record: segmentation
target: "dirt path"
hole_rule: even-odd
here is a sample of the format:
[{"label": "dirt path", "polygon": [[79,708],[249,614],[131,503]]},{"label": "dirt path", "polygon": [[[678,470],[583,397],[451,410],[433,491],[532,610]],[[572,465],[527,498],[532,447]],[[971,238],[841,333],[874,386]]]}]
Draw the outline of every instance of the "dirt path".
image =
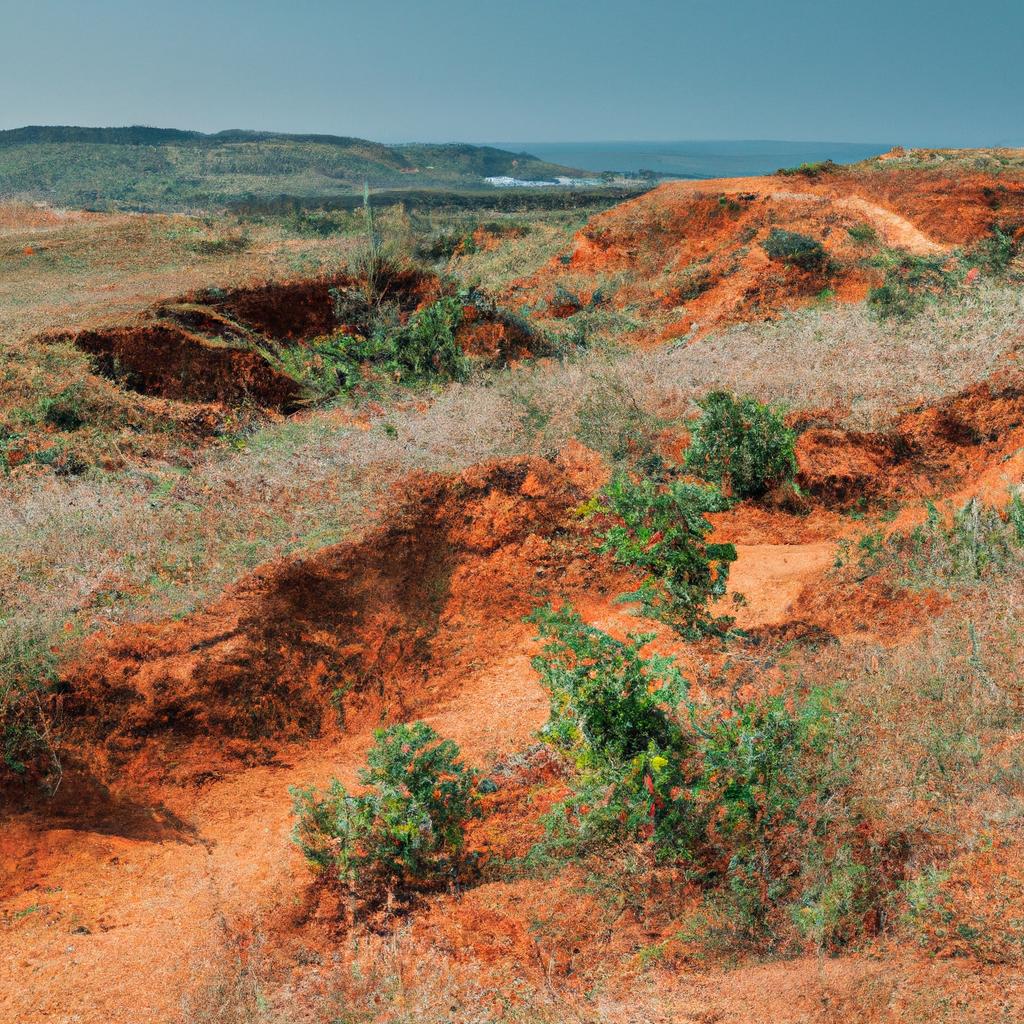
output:
[{"label": "dirt path", "polygon": [[[755,193],[763,197],[784,201],[802,201],[822,203],[846,211],[873,227],[886,245],[902,248],[917,255],[929,255],[944,252],[947,248],[932,239],[908,219],[890,209],[858,195],[847,195],[824,188],[807,191],[797,186],[800,179],[782,179],[771,176],[717,179],[712,181],[691,181],[675,182],[663,187],[668,200],[677,199],[687,194],[706,192],[729,195],[741,193]],[[785,187],[788,180],[793,187]]]},{"label": "dirt path", "polygon": [[778,625],[788,620],[793,604],[807,585],[834,563],[836,546],[830,541],[791,545],[772,545],[766,544],[736,545],[737,560],[732,567],[729,578],[730,590],[742,594],[746,602],[733,613],[731,601],[721,604],[720,609],[735,614],[737,627],[745,629]]}]

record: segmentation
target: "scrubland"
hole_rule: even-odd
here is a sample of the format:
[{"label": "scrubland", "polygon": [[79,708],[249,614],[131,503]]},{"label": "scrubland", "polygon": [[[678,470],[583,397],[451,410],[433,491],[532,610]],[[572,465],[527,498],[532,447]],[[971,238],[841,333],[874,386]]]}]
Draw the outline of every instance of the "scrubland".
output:
[{"label": "scrubland", "polygon": [[[242,1021],[500,1020],[989,1021],[1019,1016],[1024,880],[1020,872],[1024,410],[1020,182],[1012,156],[916,154],[846,170],[805,169],[773,179],[669,185],[613,210],[518,215],[344,214],[326,228],[292,220],[77,214],[21,206],[0,210],[4,379],[0,407],[0,661],[4,674],[3,1007],[15,1019]],[[163,382],[84,350],[83,338],[149,331],[156,323],[192,358],[258,357],[298,386],[295,405],[170,398]],[[337,318],[334,334],[311,333],[323,314]]]}]

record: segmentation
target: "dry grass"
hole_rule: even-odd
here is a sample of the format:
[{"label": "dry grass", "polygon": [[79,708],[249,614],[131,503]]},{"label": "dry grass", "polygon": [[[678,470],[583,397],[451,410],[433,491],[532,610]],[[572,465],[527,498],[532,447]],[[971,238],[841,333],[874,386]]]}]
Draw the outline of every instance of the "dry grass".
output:
[{"label": "dry grass", "polygon": [[516,237],[503,238],[496,246],[470,254],[454,256],[449,265],[449,271],[467,284],[482,283],[494,293],[504,291],[513,281],[533,274],[553,258],[569,248],[573,235],[588,221],[594,210],[584,210],[560,211],[530,217],[526,232]]}]

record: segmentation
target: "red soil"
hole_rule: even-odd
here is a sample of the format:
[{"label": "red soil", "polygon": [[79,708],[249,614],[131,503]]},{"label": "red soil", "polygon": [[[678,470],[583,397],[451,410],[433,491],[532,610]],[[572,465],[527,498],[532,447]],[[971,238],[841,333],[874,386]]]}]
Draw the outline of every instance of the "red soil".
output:
[{"label": "red soil", "polygon": [[263,356],[249,348],[213,342],[170,323],[150,322],[137,325],[85,331],[73,337],[74,344],[95,357],[97,371],[127,388],[149,396],[191,402],[216,402],[228,405],[241,405],[248,402],[264,407],[289,411],[295,407],[301,396],[301,388],[295,381],[272,367]]},{"label": "red soil", "polygon": [[[599,292],[605,302],[650,315],[653,327],[643,335],[650,340],[666,340],[732,322],[774,317],[783,309],[799,306],[828,287],[838,300],[860,300],[880,276],[861,264],[866,251],[848,236],[847,228],[868,224],[882,243],[918,254],[942,253],[951,246],[976,242],[995,225],[1024,226],[1024,182],[980,175],[951,178],[936,174],[882,169],[824,174],[814,179],[798,176],[671,182],[595,217],[577,234],[568,264],[559,256],[532,277],[511,286],[510,300],[543,308],[545,316],[571,316],[579,307],[563,303],[557,288],[562,281],[585,305]],[[832,269],[808,271],[770,259],[761,244],[773,227],[800,233],[822,242],[832,263]]]},{"label": "red soil", "polygon": [[[619,589],[612,572],[575,533],[573,509],[602,479],[600,464],[577,445],[557,464],[527,458],[492,463],[453,478],[414,478],[379,529],[309,558],[267,566],[191,619],[123,630],[95,640],[88,655],[66,672],[65,724],[80,754],[55,802],[12,816],[0,840],[6,957],[0,967],[0,1006],[9,1019],[32,1024],[64,1014],[86,1022],[178,1021],[183,993],[209,993],[224,971],[255,957],[268,993],[287,980],[291,1008],[355,986],[352,964],[361,964],[372,987],[389,954],[412,991],[432,984],[415,965],[446,972],[443,995],[453,1007],[512,993],[570,1008],[599,980],[613,1005],[649,982],[628,959],[630,949],[670,939],[676,928],[670,908],[655,909],[643,925],[629,915],[611,927],[596,899],[581,897],[571,871],[550,882],[494,882],[427,902],[392,941],[367,935],[358,949],[339,934],[335,906],[315,888],[289,840],[288,784],[322,783],[332,774],[351,784],[376,722],[420,716],[459,743],[473,764],[519,756],[547,715],[547,699],[528,663],[535,646],[521,615],[548,594],[572,594],[587,619],[619,635],[640,624],[609,598]],[[741,625],[765,635],[785,624],[816,622],[832,636],[897,615],[876,637],[886,643],[936,609],[828,581],[837,517],[816,513],[805,529],[821,540],[741,545],[732,581],[748,598]],[[674,952],[676,971],[656,974],[661,1011],[681,1014],[728,1005],[735,1021],[757,1021],[767,1004],[777,1020],[834,1020],[812,960],[733,973],[707,963],[690,970],[685,947]],[[503,782],[470,840],[482,854],[525,852],[541,812],[559,793],[559,784],[540,761]],[[855,958],[826,966],[828,998],[865,1006],[860,988],[877,968]],[[722,535],[789,525],[795,517],[742,507],[717,524]],[[663,632],[656,645],[691,664],[694,653]],[[342,727],[329,697],[338,686],[348,687]],[[875,1020],[896,1021],[880,1002]],[[320,968],[340,953],[344,967]],[[764,1003],[764,985],[779,989]]]},{"label": "red soil", "polygon": [[[377,987],[396,994],[391,1005],[416,1020],[438,1012],[512,1017],[529,1001],[563,1019],[828,1022],[928,1020],[925,998],[971,1000],[1018,1018],[1024,1005],[1017,964],[984,964],[977,951],[952,938],[934,964],[907,950],[878,949],[838,960],[795,959],[732,969],[680,935],[680,915],[697,896],[680,883],[671,904],[654,872],[637,883],[643,917],[579,892],[584,879],[570,870],[553,879],[486,882],[462,894],[426,896],[390,934],[344,935],[332,899],[315,885],[290,842],[289,784],[322,784],[333,775],[352,785],[377,723],[422,717],[501,781],[469,839],[481,856],[521,854],[539,833],[538,817],[561,793],[557,772],[530,748],[548,703],[529,661],[537,646],[521,616],[545,599],[569,596],[587,620],[617,635],[646,626],[613,600],[625,576],[598,555],[575,509],[602,484],[607,472],[600,459],[574,443],[556,461],[522,458],[491,462],[454,477],[412,477],[362,538],[308,556],[265,566],[229,590],[211,607],[182,620],[127,627],[93,638],[79,662],[65,667],[60,711],[67,747],[65,783],[51,802],[25,792],[4,794],[10,812],[0,839],[0,903],[5,957],[0,958],[0,1019],[34,1024],[56,1020],[159,1024],[183,1019],[182,997],[254,977],[272,1005],[308,1021],[324,1018],[329,993],[358,1010]],[[803,422],[798,448],[801,486],[809,495],[806,515],[748,503],[715,518],[715,538],[738,544],[730,582],[748,601],[736,615],[753,640],[738,659],[657,631],[654,649],[675,655],[688,672],[714,667],[694,684],[698,696],[727,676],[756,694],[778,683],[757,659],[801,640],[901,644],[944,609],[944,598],[894,589],[881,577],[858,584],[830,571],[838,541],[864,529],[837,509],[862,497],[913,502],[897,523],[912,522],[924,494],[1005,493],[1007,477],[1024,470],[1024,382],[1013,364],[981,386],[906,413],[887,434],[846,433],[829,424]],[[867,219],[890,240],[926,251],[936,244],[918,230],[916,216],[943,231],[975,230],[981,214],[951,216],[939,200],[875,210],[871,191],[826,198],[834,183],[772,179],[713,186],[737,199],[738,210],[690,184],[667,186],[596,220],[578,240],[576,271],[596,274],[610,267],[656,271],[667,247],[677,268],[709,254],[712,283],[698,299],[705,323],[735,315],[754,297],[766,313],[809,292],[819,282],[767,264],[755,242],[737,270],[722,277],[737,227],[826,225],[830,247],[845,224]],[[226,318],[246,330],[287,328],[254,292],[187,315]],[[1020,879],[1011,848],[979,851],[970,871],[989,875],[1015,899]],[[509,356],[508,338],[481,334],[473,344]],[[632,952],[661,948],[661,965],[645,969]],[[633,282],[623,294],[660,304],[654,290]],[[305,324],[318,324],[322,305],[298,301]],[[971,905],[971,889],[949,880],[952,897]],[[866,283],[851,276],[842,284],[852,295]],[[968,906],[982,923],[988,908]]]},{"label": "red soil", "polygon": [[[97,372],[126,388],[144,395],[180,401],[252,406],[288,413],[302,405],[302,386],[276,367],[262,353],[282,343],[299,346],[337,331],[366,337],[372,329],[371,307],[367,302],[363,283],[349,276],[285,282],[274,282],[223,292],[201,292],[156,304],[138,323],[102,326],[72,334],[48,334],[46,341],[69,341],[95,357]],[[472,358],[503,365],[536,353],[541,339],[523,322],[490,305],[469,304],[455,339]],[[440,296],[444,289],[439,278],[415,271],[401,271],[377,282],[377,302],[393,306],[402,321]]]}]

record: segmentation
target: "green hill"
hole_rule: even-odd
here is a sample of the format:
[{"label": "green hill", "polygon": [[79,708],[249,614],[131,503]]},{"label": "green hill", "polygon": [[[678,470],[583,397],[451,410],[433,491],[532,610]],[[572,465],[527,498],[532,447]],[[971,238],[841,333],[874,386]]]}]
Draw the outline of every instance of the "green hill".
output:
[{"label": "green hill", "polygon": [[366,183],[375,188],[481,188],[485,177],[506,175],[526,180],[546,180],[558,175],[581,175],[581,171],[545,162],[529,154],[465,144],[386,145],[362,139],[324,135],[299,135],[233,130],[213,134],[147,127],[103,128],[55,126],[33,126],[0,132],[0,197],[21,197],[79,206],[111,206],[138,209],[166,209],[215,204],[240,199],[283,195],[327,198],[353,194]]}]

